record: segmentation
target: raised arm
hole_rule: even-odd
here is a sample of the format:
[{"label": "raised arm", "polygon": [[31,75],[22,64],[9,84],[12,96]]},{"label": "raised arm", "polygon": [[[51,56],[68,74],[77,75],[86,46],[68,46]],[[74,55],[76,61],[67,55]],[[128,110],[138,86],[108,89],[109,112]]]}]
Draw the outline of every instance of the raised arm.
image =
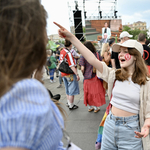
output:
[{"label": "raised arm", "polygon": [[103,67],[101,62],[96,58],[94,54],[83,45],[75,36],[59,24],[55,22],[53,23],[58,26],[60,29],[58,31],[60,37],[63,38],[67,39],[67,40],[71,41],[71,42],[78,50],[91,65],[92,65],[102,73],[103,71]]}]

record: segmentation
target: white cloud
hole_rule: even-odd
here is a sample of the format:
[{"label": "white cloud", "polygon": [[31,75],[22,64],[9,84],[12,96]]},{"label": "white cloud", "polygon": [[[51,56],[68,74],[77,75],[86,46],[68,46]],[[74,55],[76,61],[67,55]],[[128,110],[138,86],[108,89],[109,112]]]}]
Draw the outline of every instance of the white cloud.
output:
[{"label": "white cloud", "polygon": [[130,23],[131,24],[138,21],[146,21],[144,19],[144,15],[141,13],[135,13],[132,15],[122,15],[122,21],[123,25]]},{"label": "white cloud", "polygon": [[47,25],[47,31],[48,35],[55,34],[57,34],[58,28],[57,26],[53,24],[54,21],[60,24],[66,28],[68,30],[70,30],[69,24],[69,20],[68,17],[69,19],[68,12],[67,1],[65,0],[61,1],[63,0],[54,0],[53,2],[49,0],[42,0],[42,3],[48,14]]},{"label": "white cloud", "polygon": [[150,10],[147,10],[142,13],[146,14],[149,14],[150,12]]}]

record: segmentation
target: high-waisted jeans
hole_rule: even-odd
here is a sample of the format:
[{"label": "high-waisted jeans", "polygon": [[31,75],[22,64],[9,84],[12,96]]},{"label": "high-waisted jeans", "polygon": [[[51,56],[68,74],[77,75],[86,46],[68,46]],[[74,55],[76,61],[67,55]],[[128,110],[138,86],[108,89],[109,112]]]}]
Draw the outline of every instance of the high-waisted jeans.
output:
[{"label": "high-waisted jeans", "polygon": [[106,119],[104,126],[103,133],[101,150],[142,150],[142,139],[140,138],[135,138],[135,134],[134,131],[140,131],[139,121],[139,117],[138,115],[126,117],[118,117],[113,115],[110,110],[109,114]]}]

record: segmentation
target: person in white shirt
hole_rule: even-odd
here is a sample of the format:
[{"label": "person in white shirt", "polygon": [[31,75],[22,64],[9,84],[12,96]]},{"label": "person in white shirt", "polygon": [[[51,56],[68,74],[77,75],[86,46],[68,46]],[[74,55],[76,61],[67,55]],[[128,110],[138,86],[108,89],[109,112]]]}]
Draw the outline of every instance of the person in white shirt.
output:
[{"label": "person in white shirt", "polygon": [[102,29],[102,38],[104,38],[104,33],[107,33],[107,38],[110,39],[111,35],[111,30],[108,26],[108,23],[106,22],[105,21],[104,26]]}]

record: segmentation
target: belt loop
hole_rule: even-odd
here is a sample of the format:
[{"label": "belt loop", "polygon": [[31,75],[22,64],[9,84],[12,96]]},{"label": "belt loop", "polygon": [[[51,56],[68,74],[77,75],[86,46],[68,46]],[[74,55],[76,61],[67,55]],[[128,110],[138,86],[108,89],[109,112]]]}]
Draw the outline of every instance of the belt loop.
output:
[{"label": "belt loop", "polygon": [[125,118],[124,116],[123,119],[123,126],[124,124],[125,120],[124,122]]}]

